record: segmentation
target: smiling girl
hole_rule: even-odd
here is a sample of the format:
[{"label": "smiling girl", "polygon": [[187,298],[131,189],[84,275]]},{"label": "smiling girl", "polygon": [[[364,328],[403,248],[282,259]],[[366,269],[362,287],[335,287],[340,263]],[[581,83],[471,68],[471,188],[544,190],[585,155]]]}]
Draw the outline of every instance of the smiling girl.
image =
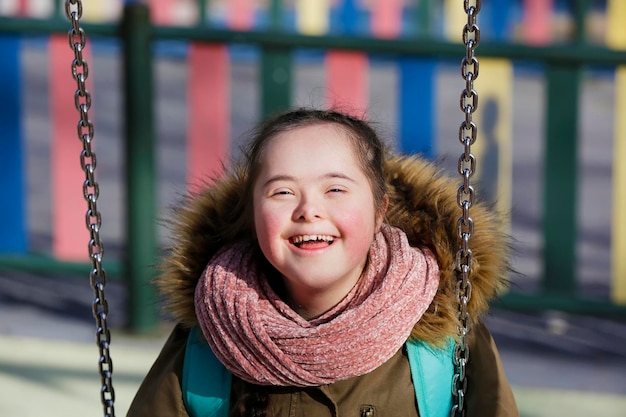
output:
[{"label": "smiling girl", "polygon": [[[248,148],[245,163],[187,202],[180,211],[174,229],[175,244],[158,283],[168,307],[178,323],[133,401],[128,416],[390,416],[432,417],[450,414],[452,349],[457,327],[454,262],[459,243],[456,233],[456,184],[440,175],[432,165],[418,158],[386,155],[380,138],[366,122],[339,112],[299,109],[272,118],[259,126]],[[472,297],[468,308],[475,322],[469,338],[472,357],[468,366],[467,415],[517,416],[517,409],[492,339],[480,319],[506,274],[506,244],[492,215],[479,205],[475,209],[476,232],[473,241]]]},{"label": "smiling girl", "polygon": [[307,319],[312,319],[327,311],[341,301],[356,284],[365,267],[370,247],[376,233],[381,227],[387,200],[375,202],[370,181],[361,167],[345,131],[335,124],[314,124],[278,134],[266,146],[253,190],[254,224],[259,245],[264,255],[282,276],[290,302],[297,313]]}]

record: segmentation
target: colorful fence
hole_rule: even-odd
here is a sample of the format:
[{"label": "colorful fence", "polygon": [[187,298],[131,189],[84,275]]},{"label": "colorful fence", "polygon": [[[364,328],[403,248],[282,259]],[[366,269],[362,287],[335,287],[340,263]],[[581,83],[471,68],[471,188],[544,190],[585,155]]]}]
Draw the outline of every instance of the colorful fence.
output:
[{"label": "colorful fence", "polygon": [[[396,59],[398,71],[397,116],[398,146],[404,151],[437,156],[435,137],[435,75],[442,60],[458,61],[464,52],[458,43],[464,18],[460,0],[422,1],[408,7],[398,0],[374,1],[369,8],[357,1],[298,0],[288,9],[278,1],[264,2],[264,10],[257,2],[244,0],[200,2],[190,10],[189,2],[151,1],[153,27],[148,26],[146,11],[140,4],[125,6],[119,1],[90,1],[84,15],[88,34],[107,37],[116,35],[116,27],[105,22],[116,22],[124,10],[121,27],[125,54],[125,100],[134,121],[126,125],[126,155],[143,155],[140,161],[128,159],[127,212],[128,219],[127,242],[130,262],[111,268],[129,277],[131,314],[134,328],[150,327],[156,315],[153,299],[145,287],[157,248],[154,221],[155,216],[153,88],[151,42],[167,39],[188,39],[187,61],[189,66],[187,153],[187,183],[192,191],[202,179],[218,173],[231,147],[231,43],[256,45],[260,50],[260,115],[266,115],[291,105],[294,50],[324,50],[326,103],[360,114],[368,112],[368,78],[372,56],[384,55]],[[569,23],[578,28],[574,42],[558,48],[549,43],[567,31],[556,27],[553,2],[526,0],[522,9],[511,9],[511,2],[494,0],[483,10],[480,78],[476,84],[483,104],[476,118],[493,144],[476,146],[477,157],[488,167],[497,167],[496,172],[483,171],[484,194],[494,195],[505,213],[511,208],[512,99],[513,60],[540,62],[546,66],[547,105],[545,174],[543,292],[529,297],[511,293],[502,298],[510,308],[549,308],[604,314],[624,314],[626,301],[626,266],[621,254],[626,253],[625,224],[620,215],[614,215],[612,286],[613,304],[582,298],[576,293],[575,253],[576,231],[576,167],[570,162],[577,159],[577,148],[568,143],[579,136],[578,127],[569,119],[578,113],[578,86],[584,64],[616,66],[626,64],[626,53],[585,45],[584,12],[590,4],[578,0]],[[68,92],[76,89],[67,67],[73,56],[67,45],[67,23],[55,18],[61,11],[40,6],[46,2],[20,0],[14,10],[0,11],[12,15],[51,15],[53,19],[1,19],[0,55],[5,59],[1,70],[3,101],[0,118],[3,134],[0,164],[4,170],[0,185],[5,195],[15,196],[0,207],[0,253],[13,254],[0,257],[0,268],[33,265],[29,250],[23,158],[22,118],[19,113],[20,91],[19,52],[21,37],[13,33],[54,33],[49,39],[51,88],[51,181],[53,201],[53,241],[50,265],[72,267],[85,260],[88,236],[83,221],[85,204],[80,193],[83,175],[77,163],[81,145],[75,138],[76,111]],[[625,156],[622,117],[616,117],[614,211],[622,214],[626,208],[620,190],[626,189],[626,175],[619,161]],[[626,11],[619,0],[609,1],[608,46],[626,49],[621,21],[626,18]],[[617,94],[616,114],[623,114],[623,95]],[[620,66],[616,85],[623,91],[625,77]],[[531,45],[548,45],[537,48],[518,43],[522,40]]]}]

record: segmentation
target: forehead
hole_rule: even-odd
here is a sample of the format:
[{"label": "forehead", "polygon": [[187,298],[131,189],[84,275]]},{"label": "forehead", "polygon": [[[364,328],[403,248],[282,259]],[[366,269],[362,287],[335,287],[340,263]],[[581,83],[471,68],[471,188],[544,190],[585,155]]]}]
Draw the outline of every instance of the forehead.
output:
[{"label": "forehead", "polygon": [[281,167],[306,163],[309,167],[313,165],[321,167],[336,164],[351,166],[358,166],[359,164],[353,141],[343,127],[328,123],[322,123],[297,127],[280,133],[268,141],[260,161],[264,168]]}]

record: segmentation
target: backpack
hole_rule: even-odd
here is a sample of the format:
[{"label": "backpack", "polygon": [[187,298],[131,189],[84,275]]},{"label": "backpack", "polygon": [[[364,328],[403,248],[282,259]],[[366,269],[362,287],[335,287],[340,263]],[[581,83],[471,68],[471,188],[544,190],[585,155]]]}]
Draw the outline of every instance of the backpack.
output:
[{"label": "backpack", "polygon": [[[187,342],[184,360],[182,383],[183,400],[191,417],[228,417],[232,375],[216,357],[197,326],[191,329]],[[436,349],[425,343],[411,338],[406,342],[409,361],[420,417],[448,417],[452,406],[452,382],[454,371],[453,360],[454,344],[451,340],[444,349]],[[206,376],[213,375],[212,379]]]}]

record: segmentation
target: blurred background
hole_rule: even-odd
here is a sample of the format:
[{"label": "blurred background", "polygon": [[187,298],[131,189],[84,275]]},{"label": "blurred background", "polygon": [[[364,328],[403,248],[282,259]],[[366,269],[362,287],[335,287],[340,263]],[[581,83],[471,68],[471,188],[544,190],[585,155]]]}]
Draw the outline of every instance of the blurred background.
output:
[{"label": "blurred background", "polygon": [[[232,163],[257,120],[291,106],[337,107],[373,120],[392,148],[435,160],[462,184],[456,163],[463,150],[458,133],[465,116],[459,103],[465,84],[460,65],[466,54],[461,35],[468,20],[463,0],[171,0],[133,1],[93,0],[84,3],[81,18],[87,41],[80,55],[88,66],[71,66],[77,56],[68,42],[69,25],[63,0],[0,0],[0,260],[0,411],[1,415],[86,414],[98,412],[98,347],[93,345],[95,293],[90,284],[91,252],[102,253],[90,238],[84,193],[95,193],[81,167],[81,129],[76,104],[87,102],[71,73],[87,74],[88,116],[94,126],[92,147],[98,157],[96,175],[106,287],[108,325],[111,329],[118,411],[122,415],[171,326],[149,284],[160,256],[170,243],[165,223],[181,200]],[[479,105],[473,116],[479,137],[472,149],[477,158],[476,187],[478,195],[508,215],[507,230],[513,237],[511,286],[495,304],[489,322],[524,416],[581,415],[623,416],[626,405],[626,219],[626,125],[626,0],[483,0],[478,15],[480,41],[476,51],[480,67],[475,84]],[[24,402],[23,392],[38,400]]]}]

